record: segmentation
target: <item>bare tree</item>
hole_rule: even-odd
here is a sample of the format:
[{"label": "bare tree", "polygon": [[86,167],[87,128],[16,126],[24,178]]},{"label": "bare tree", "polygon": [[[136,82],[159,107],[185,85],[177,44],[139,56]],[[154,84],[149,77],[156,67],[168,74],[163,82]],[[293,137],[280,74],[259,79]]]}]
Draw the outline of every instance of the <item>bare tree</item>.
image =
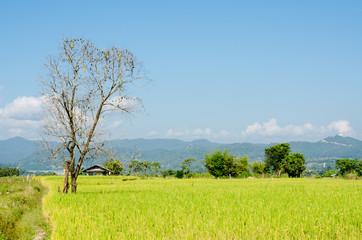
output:
[{"label": "bare tree", "polygon": [[[65,172],[69,172],[71,179],[71,192],[76,194],[77,186],[77,179],[84,161],[91,158],[100,151],[110,154],[104,148],[104,137],[102,129],[102,125],[109,114],[114,112],[130,114],[144,109],[141,99],[127,96],[127,88],[144,78],[141,64],[137,62],[135,57],[129,50],[120,50],[114,47],[103,50],[97,49],[91,41],[79,39],[63,40],[60,45],[60,50],[58,55],[50,57],[45,65],[45,72],[41,81],[43,93],[46,104],[47,116],[43,126],[43,143],[53,159],[58,158],[62,159]],[[65,176],[63,192],[68,193],[68,176]]]}]

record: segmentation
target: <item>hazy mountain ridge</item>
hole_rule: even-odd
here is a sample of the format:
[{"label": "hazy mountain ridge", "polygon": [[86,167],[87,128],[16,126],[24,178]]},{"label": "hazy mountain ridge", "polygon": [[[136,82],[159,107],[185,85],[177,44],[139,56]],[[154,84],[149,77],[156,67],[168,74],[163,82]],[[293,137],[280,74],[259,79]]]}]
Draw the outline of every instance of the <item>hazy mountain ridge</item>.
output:
[{"label": "hazy mountain ridge", "polygon": [[[117,156],[125,156],[126,160],[128,155],[136,150],[141,153],[140,160],[153,162],[157,161],[161,163],[163,168],[179,168],[182,161],[188,158],[194,158],[197,160],[203,160],[206,154],[219,149],[222,150],[229,149],[231,154],[236,155],[249,155],[250,162],[257,161],[262,161],[264,158],[264,149],[272,144],[235,143],[227,144],[214,143],[204,139],[189,141],[190,142],[174,139],[126,139],[122,140],[114,140],[106,142]],[[339,158],[362,158],[362,141],[348,137],[334,136],[336,137],[328,137],[318,142],[290,142],[291,147],[293,152],[299,152],[304,154],[309,167],[314,167],[321,164],[334,165],[334,161]],[[38,170],[53,169],[62,164],[55,162],[52,163],[40,160],[45,156],[38,155],[37,148],[39,142],[18,137],[0,141],[0,163],[5,164],[11,164],[29,170]],[[106,155],[85,163],[86,166],[96,163],[101,163],[106,159]],[[197,169],[203,169],[202,163],[199,162],[193,165]]]}]

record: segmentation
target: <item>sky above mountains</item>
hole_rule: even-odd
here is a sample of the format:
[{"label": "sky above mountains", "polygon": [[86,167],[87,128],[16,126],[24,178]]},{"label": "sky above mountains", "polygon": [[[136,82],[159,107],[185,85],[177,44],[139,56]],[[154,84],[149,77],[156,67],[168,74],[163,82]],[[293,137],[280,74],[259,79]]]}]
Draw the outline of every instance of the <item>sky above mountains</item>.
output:
[{"label": "sky above mountains", "polygon": [[43,118],[39,81],[46,58],[57,53],[60,41],[65,38],[82,37],[92,40],[101,49],[114,45],[131,50],[146,67],[150,81],[129,90],[129,94],[143,99],[146,112],[133,117],[113,116],[103,125],[110,133],[110,138],[176,138],[186,140],[205,138],[215,142],[281,142],[295,140],[317,141],[342,131],[344,135],[362,139],[362,30],[362,1],[277,1],[107,1],[102,3],[97,1],[21,1],[0,3],[0,44],[1,48],[0,63],[0,140],[18,136],[34,139],[39,137],[39,127]]}]

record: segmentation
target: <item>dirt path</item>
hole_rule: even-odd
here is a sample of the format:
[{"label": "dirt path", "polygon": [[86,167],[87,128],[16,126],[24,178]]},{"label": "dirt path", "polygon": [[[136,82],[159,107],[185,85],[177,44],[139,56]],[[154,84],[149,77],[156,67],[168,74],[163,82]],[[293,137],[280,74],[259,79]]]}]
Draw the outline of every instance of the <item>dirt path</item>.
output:
[{"label": "dirt path", "polygon": [[34,238],[34,240],[41,240],[45,239],[46,233],[46,232],[41,229],[40,228],[37,232],[37,234]]}]

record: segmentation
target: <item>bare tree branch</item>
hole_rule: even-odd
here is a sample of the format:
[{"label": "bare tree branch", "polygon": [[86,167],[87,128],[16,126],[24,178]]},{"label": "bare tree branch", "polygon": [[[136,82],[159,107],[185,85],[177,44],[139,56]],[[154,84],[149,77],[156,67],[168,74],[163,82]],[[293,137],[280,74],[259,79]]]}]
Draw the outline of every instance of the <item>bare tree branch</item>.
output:
[{"label": "bare tree branch", "polygon": [[97,49],[91,41],[78,38],[61,41],[59,55],[50,57],[45,65],[45,73],[41,82],[47,108],[47,115],[43,125],[44,148],[50,153],[51,158],[61,158],[70,173],[72,192],[76,192],[76,181],[80,172],[83,162],[93,157],[98,152],[102,152],[113,158],[102,142],[102,131],[99,121],[111,113],[124,113],[130,115],[144,110],[142,100],[138,98],[127,96],[128,88],[134,86],[135,82],[145,79],[142,65],[138,62],[133,54],[127,50],[121,50],[115,47],[104,50]]}]

